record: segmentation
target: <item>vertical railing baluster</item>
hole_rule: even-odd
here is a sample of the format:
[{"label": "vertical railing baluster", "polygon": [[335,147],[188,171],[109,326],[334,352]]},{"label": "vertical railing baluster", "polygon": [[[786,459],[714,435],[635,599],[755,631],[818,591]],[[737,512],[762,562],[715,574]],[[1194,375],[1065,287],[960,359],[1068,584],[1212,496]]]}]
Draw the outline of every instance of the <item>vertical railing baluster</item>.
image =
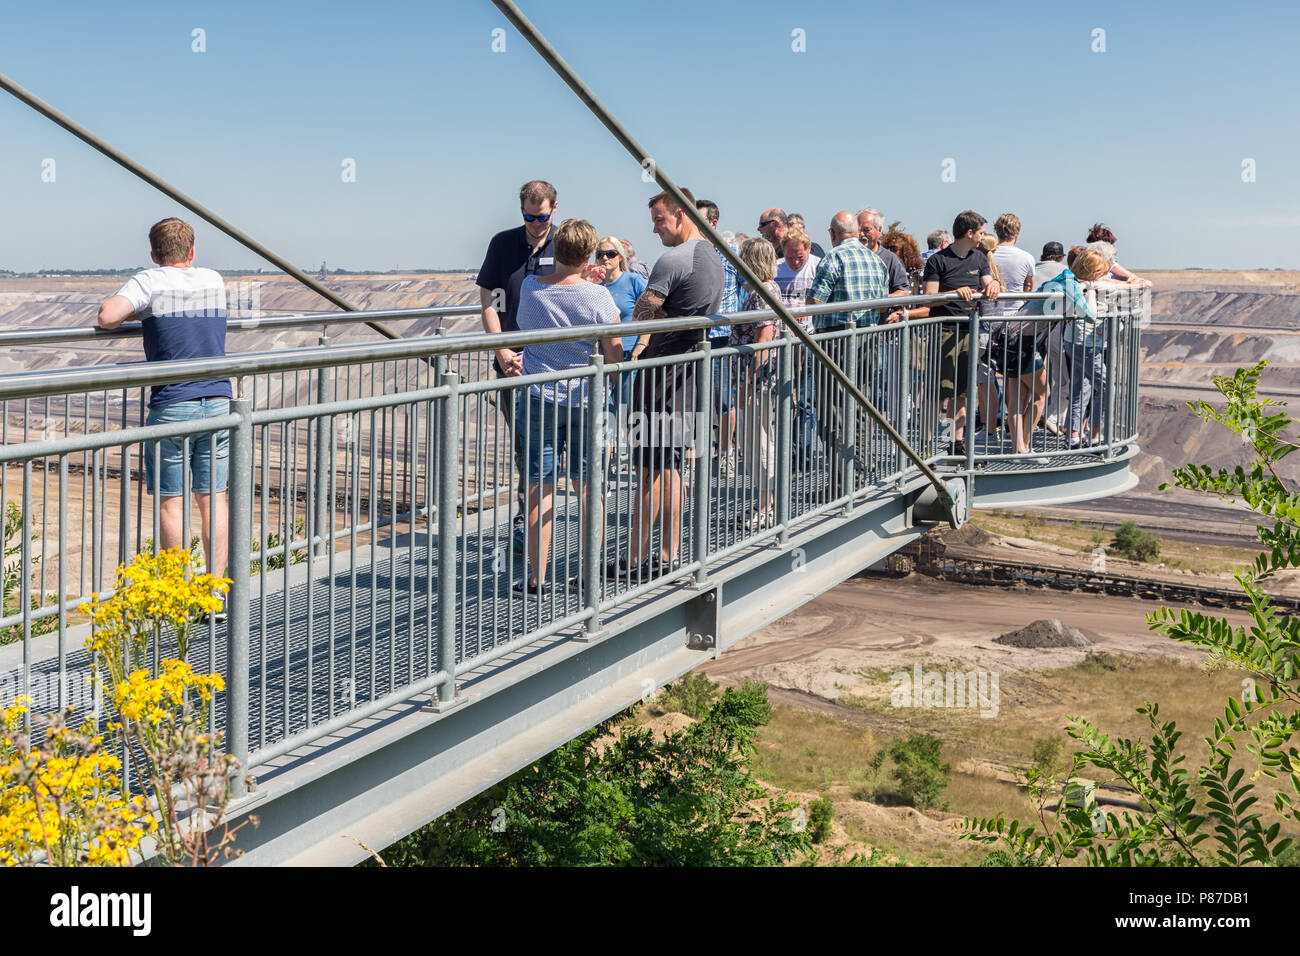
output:
[{"label": "vertical railing baluster", "polygon": [[588,359],[593,374],[587,397],[585,428],[587,463],[585,482],[586,495],[584,521],[584,551],[581,572],[582,598],[587,612],[586,631],[588,636],[593,636],[600,630],[600,582],[602,570],[602,552],[604,513],[603,497],[606,455],[609,444],[609,435],[606,426],[605,374],[603,356],[598,352]]},{"label": "vertical railing baluster", "polygon": [[[226,736],[228,752],[238,760],[241,769],[232,781],[232,792],[237,796],[246,793],[249,752],[249,662],[251,575],[251,513],[253,450],[252,404],[243,394],[242,383],[237,397],[231,404],[232,411],[242,419],[231,433],[229,444],[230,457],[228,547],[231,586],[228,599],[227,642],[227,705]],[[284,561],[287,568],[290,562],[287,536]]]},{"label": "vertical railing baluster", "polygon": [[776,541],[781,548],[788,544],[788,529],[791,511],[792,485],[791,477],[794,437],[792,432],[794,391],[793,372],[793,352],[795,340],[792,336],[783,336],[779,341],[776,425],[776,456],[775,521],[779,529]]},{"label": "vertical railing baluster", "polygon": [[[692,524],[694,557],[699,563],[694,576],[695,585],[702,586],[707,582],[709,515],[708,504],[711,466],[712,404],[712,349],[706,338],[699,353],[702,357],[696,364],[696,386],[694,398],[694,412],[691,423],[681,423],[682,428],[690,428],[689,447],[694,448],[693,526]],[[661,523],[661,535],[668,534],[668,528]],[[683,368],[683,372],[692,368],[689,364]],[[674,407],[685,404],[673,401]],[[664,494],[668,493],[666,483]]]},{"label": "vertical railing baluster", "polygon": [[[965,446],[965,467],[968,475],[973,475],[975,454],[975,425],[978,408],[977,389],[978,363],[979,357],[980,311],[977,303],[970,309],[969,328],[969,352],[967,358],[968,375],[965,424],[963,433]],[[989,428],[987,421],[984,427]]]},{"label": "vertical railing baluster", "polygon": [[456,667],[455,643],[457,610],[456,606],[457,516],[456,500],[457,456],[450,451],[458,446],[459,375],[445,372],[439,382],[450,390],[440,401],[439,420],[439,442],[441,449],[438,464],[438,580],[439,605],[438,612],[439,666],[446,676],[438,691],[438,704],[446,706],[454,702],[456,689],[455,681]]},{"label": "vertical railing baluster", "polygon": [[[329,489],[332,476],[333,456],[324,450],[333,446],[333,418],[328,416],[319,416],[317,420],[317,437],[314,475],[315,503],[314,527],[316,539],[310,539],[310,553],[315,557],[323,557],[326,548],[332,548],[332,523],[329,519],[332,511],[329,499]],[[333,400],[333,381],[332,368],[322,367],[317,370],[317,403],[323,405]],[[330,337],[322,335],[318,340],[318,346],[329,347]]]}]

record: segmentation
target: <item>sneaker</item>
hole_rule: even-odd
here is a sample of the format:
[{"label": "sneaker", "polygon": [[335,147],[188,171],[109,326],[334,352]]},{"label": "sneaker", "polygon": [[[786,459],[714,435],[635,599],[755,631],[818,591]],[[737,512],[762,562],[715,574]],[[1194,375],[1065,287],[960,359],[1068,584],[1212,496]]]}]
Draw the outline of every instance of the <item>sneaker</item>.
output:
[{"label": "sneaker", "polygon": [[546,595],[546,584],[542,582],[530,582],[521,578],[512,585],[512,592],[514,596],[530,600],[542,600]]},{"label": "sneaker", "polygon": [[719,457],[719,477],[731,481],[737,480],[738,475],[736,457],[736,452],[729,452],[725,455]]},{"label": "sneaker", "polygon": [[639,576],[644,577],[648,576],[648,562],[640,565],[631,565],[626,558],[620,558],[605,565],[604,574],[607,579],[620,579],[631,580]]},{"label": "sneaker", "polygon": [[949,457],[964,458],[966,457],[967,452],[964,440],[958,438],[953,445],[953,451]]},{"label": "sneaker", "polygon": [[526,537],[525,522],[521,515],[514,520],[512,540],[512,548],[514,551],[522,554],[525,549]]},{"label": "sneaker", "polygon": [[1044,426],[1048,432],[1054,435],[1060,435],[1062,431],[1058,422],[1055,414],[1049,414],[1044,421]]}]

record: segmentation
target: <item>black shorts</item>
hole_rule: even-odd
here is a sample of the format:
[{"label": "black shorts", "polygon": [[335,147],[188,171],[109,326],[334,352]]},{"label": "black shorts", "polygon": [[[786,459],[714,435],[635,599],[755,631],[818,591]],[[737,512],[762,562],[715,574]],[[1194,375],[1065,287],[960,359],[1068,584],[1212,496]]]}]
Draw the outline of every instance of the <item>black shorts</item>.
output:
[{"label": "black shorts", "polygon": [[629,422],[629,440],[632,447],[632,459],[643,467],[655,469],[668,467],[681,468],[689,452],[694,450],[697,442],[710,442],[711,429],[700,430],[697,426],[695,379],[696,365],[662,366],[641,370],[634,385]]},{"label": "black shorts", "polygon": [[940,342],[940,398],[945,400],[966,395],[969,381],[969,354],[970,342],[969,327],[964,324],[946,324],[941,325]]},{"label": "black shorts", "polygon": [[995,336],[990,349],[990,360],[993,367],[1005,377],[1020,377],[1029,376],[1045,367],[1037,348],[1036,336],[1031,333],[1026,335],[1003,337]]}]

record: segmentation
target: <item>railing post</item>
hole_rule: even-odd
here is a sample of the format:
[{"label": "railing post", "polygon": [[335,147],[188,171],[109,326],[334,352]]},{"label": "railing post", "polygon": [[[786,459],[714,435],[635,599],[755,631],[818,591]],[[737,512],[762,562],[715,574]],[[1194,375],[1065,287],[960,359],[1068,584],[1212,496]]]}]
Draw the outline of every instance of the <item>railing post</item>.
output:
[{"label": "railing post", "polygon": [[[440,475],[440,464],[443,458],[443,452],[438,434],[431,428],[427,439],[431,446],[431,453],[429,457],[429,470],[426,480],[426,519],[431,529],[436,519],[437,509],[436,499],[437,493],[436,475]],[[447,357],[443,353],[434,357],[432,375],[435,386],[440,384],[447,372]],[[445,335],[445,330],[440,327],[434,332],[435,336]],[[435,414],[435,427],[437,427],[437,419]]]},{"label": "railing post", "polygon": [[603,356],[598,352],[588,359],[593,372],[586,403],[585,439],[587,450],[587,467],[585,481],[585,500],[583,538],[583,561],[581,572],[583,601],[589,614],[585,627],[587,638],[594,638],[600,630],[599,604],[601,595],[602,553],[604,514],[603,494],[605,482],[605,466],[609,443],[609,431],[606,427],[605,377]]},{"label": "railing post", "polygon": [[241,769],[232,784],[234,796],[246,794],[249,753],[249,686],[253,435],[252,404],[244,395],[241,381],[239,390],[231,405],[232,411],[242,419],[230,434],[230,455],[228,535],[229,573],[232,582],[227,600],[228,615],[226,629],[229,673],[227,683],[227,751],[239,761]]},{"label": "railing post", "polygon": [[[857,431],[858,409],[856,402],[846,389],[841,397],[844,421],[843,439],[844,443],[841,459],[841,464],[844,470],[844,487],[848,493],[848,500],[842,508],[845,515],[851,512],[857,484],[856,466],[858,454],[857,444],[858,438]],[[849,316],[848,336],[840,340],[845,343],[846,353],[844,372],[864,392],[868,391],[860,376],[859,348],[859,337],[856,317]]]},{"label": "railing post", "polygon": [[[969,330],[968,379],[966,401],[966,423],[964,432],[966,457],[965,466],[968,475],[974,472],[975,446],[974,440],[976,417],[978,411],[977,384],[979,352],[980,348],[979,341],[980,313],[978,304],[974,304],[970,311]],[[990,424],[985,422],[985,430]]]},{"label": "railing post", "polygon": [[707,560],[709,521],[709,490],[712,456],[711,442],[712,430],[712,348],[705,335],[696,375],[695,404],[693,420],[687,427],[692,429],[691,446],[695,452],[692,519],[694,557],[699,564],[694,577],[695,586],[703,586],[707,580]]},{"label": "railing post", "polygon": [[[897,394],[898,422],[897,429],[904,439],[910,443],[909,426],[911,415],[911,383],[910,344],[911,333],[908,321],[908,309],[904,307],[899,328],[900,342],[899,353],[899,362],[897,370],[898,386]],[[901,445],[896,448],[896,471],[900,474],[897,483],[900,490],[904,483],[903,474],[906,468],[906,456]]]},{"label": "railing post", "polygon": [[1111,458],[1114,454],[1114,439],[1115,403],[1118,338],[1118,322],[1117,309],[1114,299],[1108,305],[1110,314],[1107,318],[1107,333],[1104,347],[1106,358],[1105,433],[1106,457]]},{"label": "railing post", "polygon": [[[332,474],[330,470],[331,457],[326,450],[333,444],[333,428],[332,417],[320,415],[317,419],[317,437],[314,463],[314,535],[311,549],[314,557],[321,557],[332,545],[331,494]],[[333,380],[332,369],[322,367],[317,370],[317,403],[323,405],[333,400]],[[323,335],[318,338],[319,346],[328,346],[331,339]]]},{"label": "railing post", "polygon": [[776,471],[775,506],[775,519],[779,529],[776,541],[782,548],[788,544],[788,527],[790,519],[792,490],[793,424],[793,338],[783,335],[778,355],[779,371],[777,394],[776,440],[777,467]]},{"label": "railing post", "polygon": [[450,705],[455,701],[457,598],[457,551],[456,506],[457,458],[453,450],[458,447],[459,377],[456,373],[442,373],[439,384],[448,388],[450,393],[441,400],[438,418],[439,424],[438,487],[437,494],[438,520],[438,631],[439,666],[447,675],[445,682],[439,686],[437,704],[443,707]]}]

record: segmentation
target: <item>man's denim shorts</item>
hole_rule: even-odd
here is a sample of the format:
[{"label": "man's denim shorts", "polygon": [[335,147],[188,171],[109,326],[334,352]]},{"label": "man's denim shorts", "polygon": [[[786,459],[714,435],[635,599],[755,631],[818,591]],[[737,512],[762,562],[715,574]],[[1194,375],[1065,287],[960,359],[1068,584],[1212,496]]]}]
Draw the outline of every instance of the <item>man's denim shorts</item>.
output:
[{"label": "man's denim shorts", "polygon": [[[189,460],[185,460],[185,437],[178,436],[144,444],[146,486],[149,492],[165,498],[183,495],[185,468],[189,468],[191,476],[191,491],[200,494],[220,493],[227,491],[229,451],[229,431],[223,430],[213,433],[204,432],[187,436]],[[230,400],[225,398],[204,398],[170,404],[149,410],[145,425],[151,425],[199,420],[230,414]],[[160,446],[161,486],[155,484],[154,464],[155,446]]]},{"label": "man's denim shorts", "polygon": [[527,479],[530,484],[554,484],[557,457],[567,451],[569,477],[576,480],[583,479],[586,471],[586,458],[584,424],[587,411],[580,405],[560,405],[525,391],[520,395],[516,418],[516,428],[527,432],[523,440]]}]

